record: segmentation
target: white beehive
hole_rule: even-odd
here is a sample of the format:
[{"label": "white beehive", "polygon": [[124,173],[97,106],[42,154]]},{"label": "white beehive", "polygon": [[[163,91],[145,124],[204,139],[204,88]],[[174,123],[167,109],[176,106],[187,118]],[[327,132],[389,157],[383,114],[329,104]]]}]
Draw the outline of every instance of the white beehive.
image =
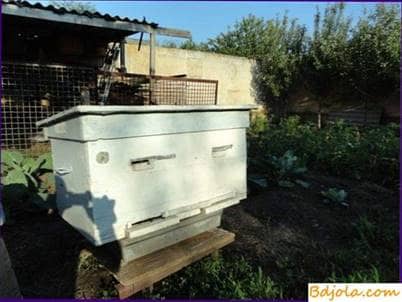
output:
[{"label": "white beehive", "polygon": [[[201,230],[216,227],[220,222],[221,209],[237,203],[246,197],[246,129],[249,125],[249,111],[253,106],[78,106],[38,122],[51,141],[57,192],[57,206],[63,218],[97,246],[116,240],[127,240],[132,243],[151,234],[161,234],[162,230],[174,229],[191,221]],[[176,235],[169,243],[185,238],[188,232],[183,230],[182,235]]]}]

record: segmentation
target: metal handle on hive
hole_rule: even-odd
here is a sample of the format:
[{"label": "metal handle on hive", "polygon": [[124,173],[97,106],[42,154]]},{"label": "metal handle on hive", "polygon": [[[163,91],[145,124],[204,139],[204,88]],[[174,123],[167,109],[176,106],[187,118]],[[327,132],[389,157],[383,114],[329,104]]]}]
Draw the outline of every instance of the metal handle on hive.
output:
[{"label": "metal handle on hive", "polygon": [[132,159],[130,160],[130,164],[133,169],[133,170],[138,171],[152,169],[154,166],[154,162],[158,160],[164,160],[176,158],[176,154],[169,154],[167,155],[163,155],[151,156],[140,158]]},{"label": "metal handle on hive", "polygon": [[228,145],[218,146],[212,148],[212,156],[215,157],[220,157],[225,156],[227,150],[231,149],[234,146],[231,144]]}]

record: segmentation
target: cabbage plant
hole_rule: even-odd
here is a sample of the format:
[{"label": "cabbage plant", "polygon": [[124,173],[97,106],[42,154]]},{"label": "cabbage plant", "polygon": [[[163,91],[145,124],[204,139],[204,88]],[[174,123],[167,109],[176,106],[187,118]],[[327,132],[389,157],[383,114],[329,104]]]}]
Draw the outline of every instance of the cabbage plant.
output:
[{"label": "cabbage plant", "polygon": [[46,153],[36,158],[30,157],[17,151],[2,150],[1,157],[2,177],[1,181],[3,188],[3,193],[6,200],[11,199],[16,199],[22,201],[29,200],[41,206],[48,207],[47,205],[41,204],[49,199],[49,194],[54,192],[54,179],[52,171],[52,161],[50,153]]}]

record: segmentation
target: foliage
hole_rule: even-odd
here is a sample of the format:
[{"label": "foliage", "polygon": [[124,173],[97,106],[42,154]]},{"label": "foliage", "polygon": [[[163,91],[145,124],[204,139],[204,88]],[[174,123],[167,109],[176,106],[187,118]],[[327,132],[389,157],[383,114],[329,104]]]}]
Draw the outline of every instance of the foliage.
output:
[{"label": "foliage", "polygon": [[348,206],[348,203],[345,202],[346,199],[348,194],[347,193],[345,190],[341,189],[340,190],[335,188],[329,188],[329,189],[325,191],[321,191],[321,194],[325,197],[327,201],[331,201],[335,203],[342,204],[340,205]]},{"label": "foliage", "polygon": [[54,193],[54,180],[52,172],[52,161],[50,153],[46,153],[36,158],[26,156],[19,152],[4,150],[1,155],[3,192],[5,200],[13,199],[16,200],[24,201],[28,200],[44,207],[50,206],[43,202],[49,199],[49,193]]},{"label": "foliage", "polygon": [[208,47],[206,43],[200,43],[198,44],[196,43],[192,40],[186,40],[180,44],[179,48],[184,49],[196,50],[203,51],[207,51],[208,49]]},{"label": "foliage", "polygon": [[88,11],[92,13],[96,12],[96,8],[93,2],[70,1],[60,0],[49,0],[50,4],[57,8],[64,8],[68,10],[75,10],[80,13],[85,12],[83,11]]},{"label": "foliage", "polygon": [[369,102],[376,105],[392,94],[396,95],[399,90],[400,38],[400,6],[393,4],[380,4],[362,16],[354,25],[351,18],[345,15],[346,3],[335,3],[327,6],[324,11],[317,10],[314,19],[314,29],[311,35],[306,30],[305,25],[298,23],[296,19],[290,20],[286,14],[281,18],[267,20],[251,15],[247,16],[222,33],[204,43],[186,42],[175,47],[200,50],[247,57],[256,60],[253,83],[255,95],[258,101],[268,105],[270,112],[279,117],[286,116],[289,96],[303,86],[312,94],[318,102],[319,128],[321,124],[321,112],[335,100],[343,105]]},{"label": "foliage", "polygon": [[298,162],[298,157],[294,155],[292,151],[291,150],[287,150],[284,154],[283,156],[279,157],[273,156],[272,159],[272,164],[277,168],[278,172],[281,177],[286,177],[292,175],[298,175],[303,173],[307,171],[306,167],[304,165],[300,165]]},{"label": "foliage", "polygon": [[186,40],[181,43],[177,43],[174,41],[168,40],[162,43],[161,46],[163,47],[172,48],[176,48],[192,50],[205,51],[209,51],[208,46],[206,43],[197,43],[190,39],[191,40]]},{"label": "foliage", "polygon": [[[299,117],[293,116],[281,121],[278,125],[270,123],[263,133],[249,133],[249,145],[250,168],[265,173],[269,167],[270,156],[281,156],[288,150],[292,150],[309,169],[323,172],[327,174],[363,180],[370,180],[382,185],[397,186],[399,182],[399,129],[397,125],[391,124],[387,126],[369,127],[362,128],[346,125],[342,121],[328,125],[319,131],[313,123],[301,123]],[[265,164],[265,168],[260,165]]]},{"label": "foliage", "polygon": [[[283,187],[293,187],[294,185],[293,180],[307,171],[307,168],[302,164],[297,156],[295,156],[291,150],[287,150],[281,157],[272,156],[270,162],[270,166],[272,167],[271,171],[271,175],[274,174],[273,178],[277,180],[278,184]],[[308,183],[301,180],[297,179],[294,181],[304,187],[308,187]]]},{"label": "foliage", "polygon": [[325,97],[328,92],[332,90],[333,81],[339,80],[340,75],[342,74],[341,69],[344,64],[344,51],[347,44],[350,25],[351,20],[344,17],[345,3],[337,3],[326,8],[323,17],[318,9],[314,19],[314,32],[309,44],[308,51],[305,57],[306,69],[303,75],[311,77],[306,81],[311,91],[317,95]]},{"label": "foliage", "polygon": [[267,129],[269,125],[269,122],[265,114],[264,113],[261,113],[253,115],[251,117],[250,127],[248,129],[248,134],[251,135],[259,135],[264,133]]},{"label": "foliage", "polygon": [[355,28],[352,31],[351,38],[345,52],[345,61],[346,73],[348,80],[349,90],[356,97],[369,101],[375,104],[378,98],[387,96],[399,89],[400,43],[400,7],[393,5],[377,4],[375,10],[361,17]]},{"label": "foliage", "polygon": [[267,22],[265,32],[264,49],[262,53],[258,55],[254,73],[254,84],[256,92],[257,100],[267,105],[270,109],[273,115],[280,117],[285,116],[288,109],[288,99],[290,94],[295,90],[299,83],[301,77],[300,68],[304,49],[305,27],[298,25],[295,20],[289,21],[286,15],[281,21],[277,20]]},{"label": "foliage", "polygon": [[209,257],[186,268],[163,281],[160,289],[157,289],[157,294],[150,297],[155,298],[171,297],[202,298],[229,298],[233,299],[258,298],[282,298],[282,291],[270,278],[265,276],[260,268],[255,270],[246,262],[244,258],[228,260],[221,257],[213,258]]},{"label": "foliage", "polygon": [[3,180],[3,184],[6,185],[12,184],[14,183],[23,184],[27,187],[31,185],[38,187],[38,182],[35,176],[41,171],[46,170],[51,171],[52,167],[50,154],[44,154],[36,159],[30,157],[26,157],[22,154],[16,151],[8,151],[6,150],[2,152],[2,161],[3,173],[5,173],[5,176]]},{"label": "foliage", "polygon": [[303,76],[305,80],[305,84],[318,100],[318,115],[318,127],[321,127],[321,115],[322,103],[327,101],[327,98],[336,87],[338,88],[344,75],[345,57],[344,53],[348,43],[348,34],[351,20],[344,17],[345,3],[338,3],[326,7],[323,17],[318,9],[314,19],[314,31],[313,36],[309,44],[308,51],[304,57]]},{"label": "foliage", "polygon": [[265,46],[267,36],[265,32],[267,29],[267,25],[263,18],[259,18],[253,15],[249,15],[238,22],[235,23],[232,28],[229,28],[227,32],[219,34],[216,38],[210,39],[208,41],[209,50],[225,54],[243,56],[256,59],[263,53]]},{"label": "foliage", "polygon": [[288,95],[292,92],[300,77],[300,66],[304,47],[305,34],[306,30],[304,26],[300,26],[295,19],[291,20],[285,15],[282,19],[277,18],[274,20],[266,20],[250,15],[235,23],[233,27],[226,32],[221,34],[215,38],[208,41],[209,50],[226,54],[243,56],[257,60],[253,72],[255,91],[257,100],[269,105],[270,109],[275,115],[279,116],[283,115],[287,108]]}]

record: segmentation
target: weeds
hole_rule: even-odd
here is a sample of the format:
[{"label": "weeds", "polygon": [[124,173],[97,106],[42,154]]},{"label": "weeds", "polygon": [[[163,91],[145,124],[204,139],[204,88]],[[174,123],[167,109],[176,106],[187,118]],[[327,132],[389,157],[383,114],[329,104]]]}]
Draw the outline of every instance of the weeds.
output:
[{"label": "weeds", "polygon": [[329,282],[336,283],[379,283],[383,279],[380,275],[380,274],[378,270],[375,266],[371,266],[371,268],[367,270],[363,271],[352,272],[352,273],[346,276],[339,276],[334,273],[332,273],[331,277],[329,277],[327,281]]},{"label": "weeds", "polygon": [[273,281],[269,277],[265,276],[259,267],[256,271],[248,264],[244,258],[233,260],[228,260],[220,256],[216,259],[209,257],[186,268],[161,282],[157,289],[155,294],[152,294],[148,297],[155,298],[171,297],[202,298],[229,298],[234,299],[257,298],[280,298],[283,296],[281,288]]},{"label": "weeds", "polygon": [[251,126],[249,133],[249,153],[251,170],[256,169],[261,171],[260,167],[255,165],[256,161],[269,162],[270,157],[274,156],[281,157],[290,149],[298,157],[299,161],[305,163],[310,170],[314,170],[335,176],[343,176],[360,180],[367,180],[390,187],[396,187],[399,183],[399,126],[392,124],[386,126],[366,127],[365,128],[347,125],[341,121],[331,124],[320,130],[310,123],[301,123],[299,117],[293,116],[283,120],[277,125],[262,122],[261,118],[253,120],[256,125]]}]

